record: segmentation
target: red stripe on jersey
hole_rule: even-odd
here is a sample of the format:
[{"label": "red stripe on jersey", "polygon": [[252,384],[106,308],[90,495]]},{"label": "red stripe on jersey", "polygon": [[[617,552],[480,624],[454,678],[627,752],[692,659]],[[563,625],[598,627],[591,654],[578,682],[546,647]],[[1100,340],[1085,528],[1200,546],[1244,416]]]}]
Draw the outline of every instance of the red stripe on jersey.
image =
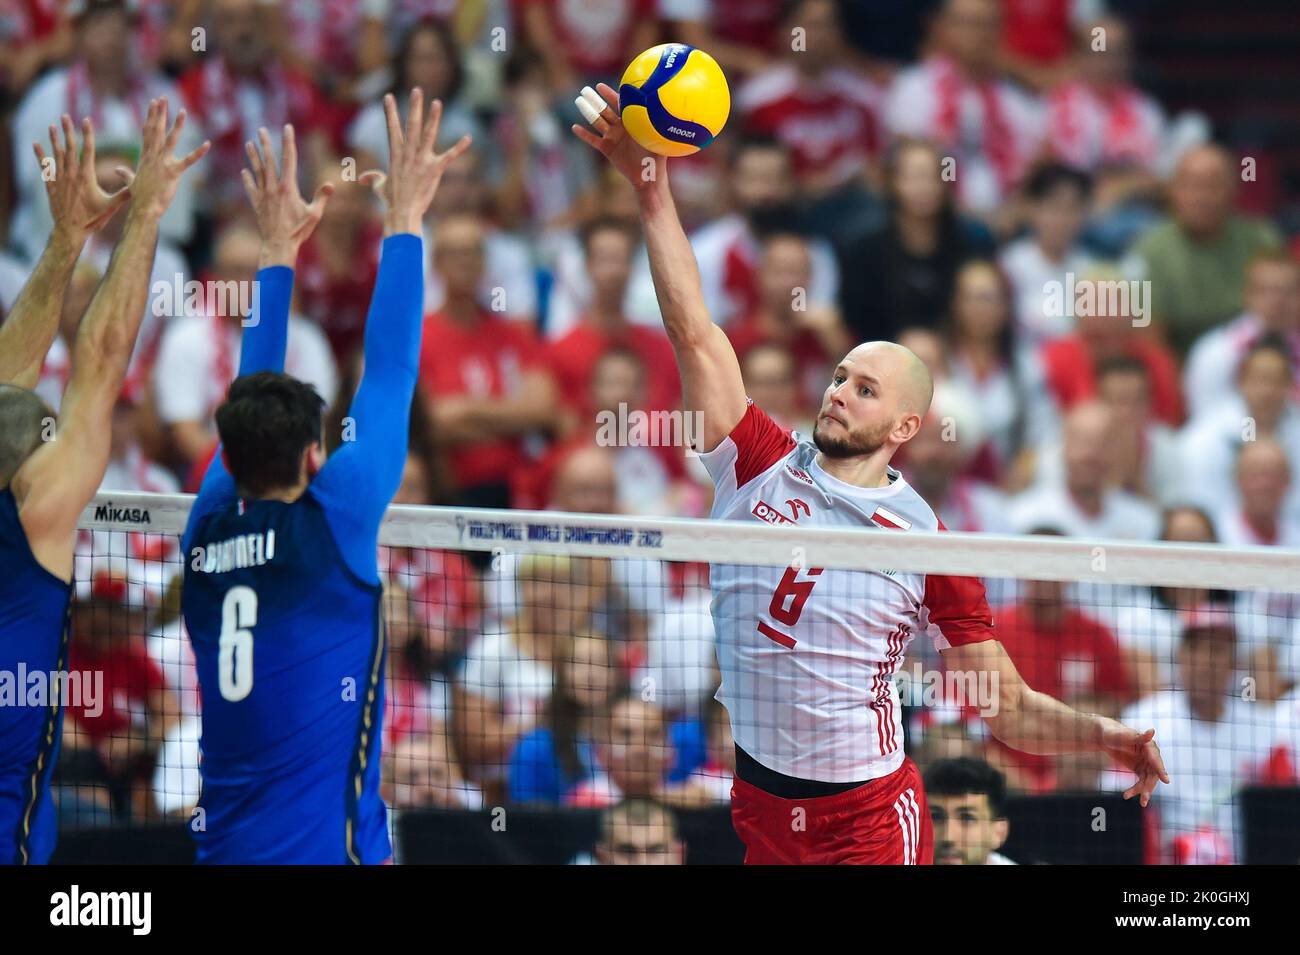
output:
[{"label": "red stripe on jersey", "polygon": [[760,620],[757,623],[758,632],[781,645],[789,649],[793,649],[797,642],[791,637],[781,632],[776,630]]},{"label": "red stripe on jersey", "polygon": [[796,444],[790,433],[779,426],[760,408],[750,400],[745,414],[729,436],[738,449],[735,467],[737,489],[760,475],[788,454]]},{"label": "red stripe on jersey", "polygon": [[908,530],[912,526],[911,522],[888,510],[882,507],[878,507],[871,516],[871,520],[879,525],[893,529]]}]

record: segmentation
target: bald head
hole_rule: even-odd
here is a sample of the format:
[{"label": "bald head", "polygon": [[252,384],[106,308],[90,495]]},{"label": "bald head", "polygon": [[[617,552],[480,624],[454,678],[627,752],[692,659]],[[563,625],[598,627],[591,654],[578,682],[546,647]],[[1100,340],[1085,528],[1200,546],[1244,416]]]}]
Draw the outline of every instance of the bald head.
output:
[{"label": "bald head", "polygon": [[1206,237],[1217,234],[1231,214],[1236,184],[1235,164],[1231,155],[1220,146],[1209,144],[1189,149],[1179,160],[1170,184],[1170,195],[1173,215],[1184,230],[1196,237]]},{"label": "bald head", "polygon": [[876,341],[861,344],[851,350],[837,366],[830,386],[827,390],[813,435],[814,442],[823,453],[833,458],[867,457],[887,448],[886,461],[896,449],[916,434],[929,409],[933,395],[933,382],[928,367],[909,349],[894,342]]},{"label": "bald head", "polygon": [[910,349],[903,345],[887,341],[862,343],[850,351],[846,359],[871,366],[885,391],[895,397],[898,410],[903,413],[924,416],[928,413],[933,397],[933,380],[927,365]]},{"label": "bald head", "polygon": [[18,470],[31,454],[40,446],[47,422],[53,422],[55,415],[47,404],[33,391],[7,384],[0,384],[0,488],[7,487]]}]

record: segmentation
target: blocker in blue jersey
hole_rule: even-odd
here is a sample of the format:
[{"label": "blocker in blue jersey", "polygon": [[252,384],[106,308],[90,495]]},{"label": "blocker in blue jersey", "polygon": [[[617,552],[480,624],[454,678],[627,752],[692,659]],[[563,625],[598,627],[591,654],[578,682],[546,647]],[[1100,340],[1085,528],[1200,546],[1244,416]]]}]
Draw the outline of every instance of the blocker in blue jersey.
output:
[{"label": "blocker in blue jersey", "polygon": [[[83,690],[79,682],[67,681],[68,627],[76,521],[101,484],[110,454],[112,410],[117,401],[145,311],[160,219],[172,201],[180,175],[207,152],[207,142],[183,158],[172,157],[186,115],[182,111],[169,131],[167,99],[157,99],[148,105],[137,169],[119,171],[130,186],[109,195],[96,180],[94,129],[90,119],[83,120],[80,149],[71,117],[61,117],[62,137],[50,126],[52,157],[34,144],[50,204],[53,227],[47,246],[0,331],[0,678],[13,692],[0,691],[0,864],[45,864],[56,840],[55,805],[49,788],[59,751],[65,704],[95,701],[68,697]],[[73,347],[72,372],[57,415],[33,390],[57,329],[68,283],[87,238],[129,203],[127,218],[107,272],[82,317]]]},{"label": "blocker in blue jersey", "polygon": [[403,132],[393,97],[385,97],[391,170],[363,174],[385,204],[385,239],[365,331],[364,374],[349,412],[352,436],[326,461],[322,449],[322,400],[310,386],[283,373],[294,265],[299,247],[320,219],[330,186],[306,203],[298,192],[293,128],[284,129],[281,169],[277,172],[268,134],[260,132],[260,149],[250,143],[244,181],[263,238],[253,319],[244,332],[240,370],[216,416],[221,446],[203,481],[182,542],[186,560],[181,606],[196,658],[202,703],[201,798],[191,823],[202,863],[373,864],[391,860],[385,807],[379,794],[385,638],[376,550],[379,525],[403,472],[421,341],[423,296],[422,221],[446,166],[469,146],[468,136],[442,155],[433,151],[442,105],[435,100],[426,116],[421,92],[414,90]]}]

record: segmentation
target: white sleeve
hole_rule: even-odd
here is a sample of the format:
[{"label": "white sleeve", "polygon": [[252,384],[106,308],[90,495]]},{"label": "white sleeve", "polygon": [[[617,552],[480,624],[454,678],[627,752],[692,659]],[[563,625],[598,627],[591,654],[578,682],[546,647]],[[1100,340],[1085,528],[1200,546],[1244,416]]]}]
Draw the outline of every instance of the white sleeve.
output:
[{"label": "white sleeve", "polygon": [[885,125],[892,135],[925,136],[929,131],[932,108],[932,97],[927,78],[927,73],[923,66],[916,66],[905,70],[897,76],[887,95],[884,112]]}]

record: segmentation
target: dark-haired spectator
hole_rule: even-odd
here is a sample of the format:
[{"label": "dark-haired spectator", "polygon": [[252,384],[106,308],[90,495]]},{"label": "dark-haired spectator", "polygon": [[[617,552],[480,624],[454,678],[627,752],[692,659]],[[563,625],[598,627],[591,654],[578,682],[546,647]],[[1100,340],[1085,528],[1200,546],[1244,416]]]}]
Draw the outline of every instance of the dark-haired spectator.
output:
[{"label": "dark-haired spectator", "polygon": [[468,217],[476,219],[482,235],[482,262],[475,292],[482,305],[504,318],[530,323],[536,318],[538,306],[536,275],[529,246],[521,237],[497,225],[491,217],[492,198],[483,167],[484,155],[472,146],[454,160],[445,170],[425,224],[424,245],[426,254],[425,285],[425,306],[428,312],[442,308],[450,295],[445,277],[437,264],[437,245],[443,220]]},{"label": "dark-haired spectator", "polygon": [[[451,27],[437,20],[430,19],[417,22],[406,31],[394,52],[390,69],[391,83],[388,90],[396,99],[400,116],[404,123],[409,105],[408,92],[414,87],[422,88],[427,102],[440,98],[443,106],[438,132],[438,149],[445,149],[465,135],[471,135],[478,143],[483,143],[482,127],[461,97],[464,80],[464,69],[458,44]],[[356,153],[357,172],[371,168],[386,168],[388,147],[386,122],[382,102],[375,98],[358,112],[346,131],[347,146]]]},{"label": "dark-haired spectator", "polygon": [[[74,17],[71,61],[42,74],[28,89],[11,121],[16,206],[9,234],[25,258],[35,260],[53,226],[42,180],[43,167],[32,160],[32,143],[48,141],[47,129],[66,111],[78,123],[84,116],[94,119],[97,139],[104,142],[138,143],[149,100],[166,94],[174,104],[179,100],[176,85],[133,54],[133,12],[127,0],[92,0]],[[194,203],[196,183],[202,182],[202,177],[183,180],[171,207],[160,223],[160,237],[179,243],[187,242],[192,235]],[[179,150],[193,149],[204,139],[193,122],[182,134]]]},{"label": "dark-haired spectator", "polygon": [[983,444],[983,430],[978,407],[974,402],[962,400],[962,393],[941,381],[936,385],[930,410],[913,439],[908,442],[903,462],[909,482],[930,504],[949,531],[988,533],[1010,533],[1012,529],[1008,521],[1009,500],[996,486],[965,474],[970,461]]},{"label": "dark-haired spectator", "polygon": [[1073,331],[1073,320],[1068,314],[1054,314],[1048,307],[1048,286],[1053,282],[1065,284],[1069,275],[1083,275],[1093,268],[1093,259],[1079,242],[1091,195],[1091,181],[1087,175],[1063,165],[1046,164],[1031,172],[1023,187],[1029,206],[1027,212],[1030,233],[1007,244],[998,255],[999,264],[1013,286],[1015,297],[1016,333],[1021,342],[1032,347]]},{"label": "dark-haired spectator", "polygon": [[666,795],[668,775],[673,762],[673,749],[669,737],[666,717],[659,706],[628,694],[610,704],[595,728],[595,770],[591,777],[580,782],[564,798],[565,806],[583,808],[598,808],[612,805],[626,798],[662,798]]},{"label": "dark-haired spectator", "polygon": [[1002,15],[998,0],[946,0],[932,22],[935,28],[931,56],[896,76],[890,94],[885,118],[891,133],[931,139],[957,164],[955,180],[962,207],[992,221],[1000,217],[999,204],[1009,199],[1041,147],[1042,135],[1042,105],[998,75]]},{"label": "dark-haired spectator", "polygon": [[955,274],[963,262],[992,250],[986,236],[962,220],[956,213],[952,190],[942,179],[942,154],[930,143],[904,137],[892,143],[885,155],[886,222],[843,247],[840,258],[841,290],[839,299],[844,319],[858,341],[894,339],[903,328],[938,328],[950,305]]},{"label": "dark-haired spectator", "polygon": [[950,379],[974,397],[979,409],[984,441],[968,467],[972,475],[1016,489],[1024,484],[1022,474],[1028,472],[1028,451],[1041,445],[1056,429],[1056,416],[1049,402],[1042,401],[1043,371],[1034,352],[1018,346],[1013,326],[1011,290],[1003,274],[989,260],[971,260],[957,272],[946,334],[948,349],[947,362]]},{"label": "dark-haired spectator", "polygon": [[600,825],[601,837],[594,850],[596,862],[603,865],[684,865],[685,846],[679,835],[676,819],[671,809],[661,803],[648,799],[632,798],[620,802],[602,812]]},{"label": "dark-haired spectator", "polygon": [[455,215],[438,220],[434,265],[445,287],[445,304],[425,320],[420,376],[421,386],[429,403],[436,441],[448,451],[449,470],[457,486],[457,502],[464,506],[508,507],[510,475],[526,461],[523,440],[529,433],[549,430],[555,422],[555,385],[542,360],[540,346],[530,328],[482,306],[478,296],[484,265],[486,241],[482,221],[472,215]]},{"label": "dark-haired spectator", "polygon": [[[1152,407],[1150,376],[1147,367],[1137,357],[1122,355],[1099,362],[1096,373],[1097,399],[1112,412],[1112,479],[1118,487],[1136,496],[1170,506],[1185,499],[1183,486],[1186,476],[1177,432],[1155,418]],[[1059,439],[1040,450],[1035,473],[1039,480],[1056,480],[1062,472],[1063,464]]]},{"label": "dark-haired spectator", "polygon": [[[730,145],[726,180],[730,210],[697,228],[690,237],[699,266],[706,304],[714,321],[724,327],[739,319],[757,303],[759,261],[762,239],[773,232],[797,230],[804,218],[797,196],[790,150],[771,137],[747,136]],[[811,236],[808,240],[813,265],[808,294],[809,304],[821,305],[834,302],[839,290],[840,272],[832,246],[825,240]],[[634,283],[634,292],[649,281],[648,262]],[[644,298],[654,304],[653,321],[660,322],[654,297],[635,294],[638,302]]]},{"label": "dark-haired spectator", "polygon": [[[1292,474],[1300,474],[1300,407],[1292,397],[1295,373],[1286,344],[1275,336],[1266,336],[1255,343],[1242,359],[1237,372],[1237,395],[1226,396],[1217,409],[1188,424],[1180,435],[1183,468],[1190,477],[1186,490],[1188,499],[1215,515],[1236,511],[1241,503],[1234,477],[1239,454],[1245,445],[1272,438],[1286,453]],[[1285,508],[1290,513],[1300,512],[1300,489],[1293,487]]]},{"label": "dark-haired spectator", "polygon": [[583,780],[591,777],[595,763],[594,744],[597,720],[602,719],[623,682],[610,642],[603,637],[589,633],[578,633],[565,641],[563,650],[556,661],[554,690],[547,702],[540,724],[519,739],[512,751],[509,780],[509,799],[516,803],[559,805],[566,795]]},{"label": "dark-haired spectator", "polygon": [[[227,229],[217,240],[213,265],[205,283],[204,313],[172,318],[164,329],[153,373],[153,389],[159,418],[168,429],[171,445],[184,470],[201,477],[199,467],[205,465],[216,444],[214,413],[239,367],[243,309],[251,305],[251,294],[257,270],[260,242],[256,229],[240,224]],[[311,383],[327,403],[333,401],[337,387],[337,371],[327,339],[316,325],[293,314],[289,321],[285,371],[299,379]]]},{"label": "dark-haired spectator", "polygon": [[[272,22],[271,31],[279,42],[287,65],[313,78],[324,94],[335,101],[352,102],[371,99],[377,92],[375,80],[384,67],[387,56],[386,16],[391,0],[346,0],[342,2],[322,2],[318,0],[276,0],[271,5],[280,18]],[[397,87],[404,93],[417,83]],[[439,94],[426,89],[429,98]]]},{"label": "dark-haired spectator", "polygon": [[1237,315],[1242,307],[1246,267],[1259,252],[1279,248],[1281,236],[1272,224],[1235,213],[1234,199],[1239,178],[1236,161],[1221,145],[1206,145],[1189,150],[1180,159],[1169,186],[1170,215],[1140,235],[1133,246],[1125,270],[1150,283],[1153,314],[1177,354],[1185,355],[1197,337],[1212,327]]},{"label": "dark-haired spectator", "polygon": [[735,94],[734,109],[746,129],[776,138],[789,150],[802,199],[809,204],[806,217],[817,233],[835,239],[864,231],[878,215],[878,207],[868,190],[879,181],[874,166],[884,145],[882,89],[859,71],[851,69],[838,5],[832,0],[801,0],[787,5],[779,35],[791,38],[780,46],[781,58],[749,79]]},{"label": "dark-haired spectator", "polygon": [[809,404],[798,373],[799,369],[797,360],[788,346],[777,342],[768,341],[759,343],[750,348],[740,362],[746,394],[784,429],[797,431],[803,434],[811,434],[817,407]]},{"label": "dark-haired spectator", "polygon": [[[676,409],[681,390],[672,347],[661,330],[631,322],[623,310],[639,235],[619,219],[599,219],[587,225],[582,234],[592,298],[578,325],[546,346],[544,357],[558,385],[560,399],[569,415],[586,417],[591,411],[592,374],[601,356],[615,348],[632,351],[644,365],[647,405],[642,411]],[[590,419],[582,421],[582,430],[587,434]]]},{"label": "dark-haired spectator", "polygon": [[300,155],[306,158],[305,168],[313,168],[312,161],[330,146],[339,146],[341,113],[320,91],[311,79],[285,62],[272,28],[275,17],[271,7],[256,0],[212,0],[207,9],[212,48],[180,78],[180,91],[190,115],[213,143],[207,162],[207,204],[220,220],[242,211],[245,200],[239,172],[246,163],[245,142],[256,141],[258,128],[277,130],[290,123],[295,127]]},{"label": "dark-haired spectator", "polygon": [[[1265,336],[1280,336],[1292,357],[1292,369],[1300,369],[1300,265],[1289,251],[1278,251],[1259,253],[1248,265],[1245,292],[1245,311],[1231,322],[1209,329],[1194,342],[1184,366],[1182,382],[1191,418],[1214,412],[1234,389],[1234,382],[1239,364],[1253,346]],[[1300,375],[1296,375],[1294,398],[1300,401]]]},{"label": "dark-haired spectator", "polygon": [[924,784],[934,831],[935,848],[934,861],[936,865],[1005,865],[1016,863],[998,852],[1008,837],[1009,825],[1006,814],[1006,781],[1004,775],[982,760],[968,756],[935,761],[925,773]]},{"label": "dark-haired spectator", "polygon": [[[1038,351],[1050,396],[1062,411],[1097,396],[1097,369],[1106,360],[1127,356],[1139,359],[1147,369],[1152,410],[1157,419],[1172,427],[1183,422],[1183,397],[1179,385],[1177,359],[1149,325],[1154,291],[1148,296],[1111,266],[1099,265],[1077,277],[1073,285],[1064,286],[1064,296],[1052,296],[1076,313],[1074,332],[1045,342]],[[1075,294],[1075,302],[1065,301],[1072,287]]]},{"label": "dark-haired spectator", "polygon": [[726,330],[737,357],[743,360],[751,348],[764,343],[777,343],[787,348],[795,359],[802,401],[809,406],[819,406],[835,365],[854,344],[836,306],[811,304],[807,300],[807,291],[812,279],[812,258],[807,243],[797,235],[776,233],[763,240],[757,280],[758,298],[753,307]]}]

